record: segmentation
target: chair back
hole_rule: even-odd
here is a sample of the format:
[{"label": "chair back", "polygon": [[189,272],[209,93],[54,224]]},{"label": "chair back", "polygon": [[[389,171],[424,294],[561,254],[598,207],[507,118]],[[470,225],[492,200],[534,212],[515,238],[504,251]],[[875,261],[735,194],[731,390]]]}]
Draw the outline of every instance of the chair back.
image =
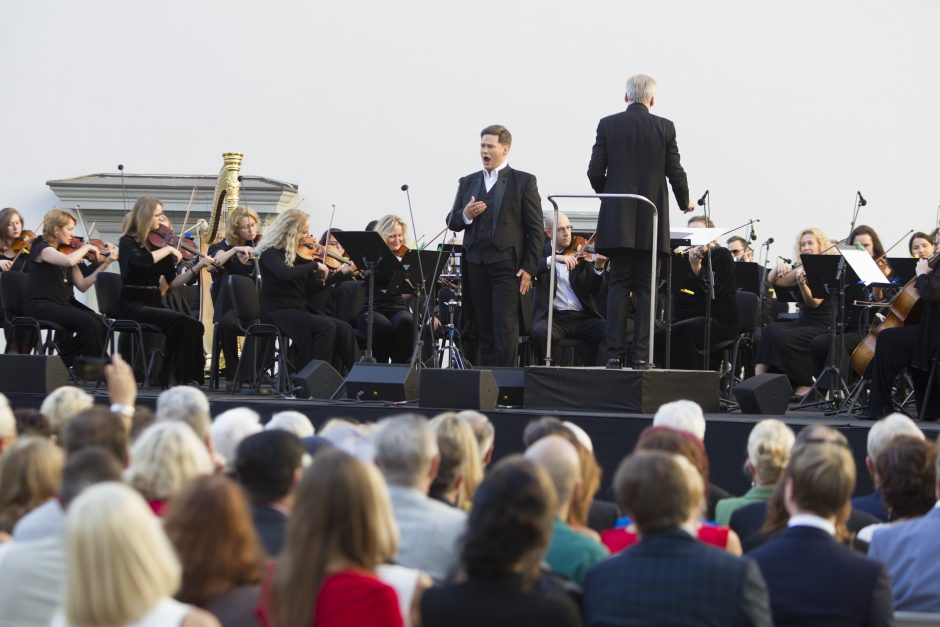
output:
[{"label": "chair back", "polygon": [[743,290],[736,292],[736,299],[739,321],[739,332],[744,333],[753,333],[756,329],[759,323],[760,307],[760,298],[755,294]]},{"label": "chair back", "polygon": [[3,304],[5,314],[10,320],[23,314],[28,286],[28,275],[23,272],[18,272],[9,271],[0,273],[0,300]]},{"label": "chair back", "polygon": [[119,273],[104,271],[106,272],[99,272],[96,278],[95,286],[99,310],[106,318],[115,319],[117,316],[121,295],[123,288],[123,280]]},{"label": "chair back", "polygon": [[241,327],[246,328],[259,320],[261,316],[259,295],[256,283],[251,277],[229,274],[226,280],[225,287],[228,291],[228,297]]}]

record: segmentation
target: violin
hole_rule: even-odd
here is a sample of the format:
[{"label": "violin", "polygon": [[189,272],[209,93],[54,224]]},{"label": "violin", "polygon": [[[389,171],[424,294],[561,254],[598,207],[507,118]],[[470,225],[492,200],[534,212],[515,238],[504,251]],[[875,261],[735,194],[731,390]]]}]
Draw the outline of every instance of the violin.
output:
[{"label": "violin", "polygon": [[[18,255],[24,252],[29,255],[32,241],[37,237],[35,232],[28,230],[26,230],[21,232],[20,236],[11,242],[9,249]],[[5,248],[2,252],[6,252]]]},{"label": "violin", "polygon": [[168,246],[176,248],[180,251],[184,260],[191,260],[196,257],[206,259],[206,255],[202,253],[190,243],[186,237],[180,240],[179,236],[174,235],[172,228],[167,225],[162,224],[158,229],[150,232],[148,236],[148,241],[155,249],[159,249]]},{"label": "violin", "polygon": [[[83,238],[75,236],[67,243],[59,245],[56,249],[63,254],[69,254],[79,249],[85,245]],[[96,247],[99,254],[103,256],[109,256],[111,252],[108,244],[98,239],[91,239],[88,243]],[[94,250],[87,253],[83,258],[92,262],[98,261]]]},{"label": "violin", "polygon": [[410,250],[404,243],[397,249],[393,250],[393,252],[396,256],[400,258],[404,256]]},{"label": "violin", "polygon": [[314,261],[318,256],[322,257],[323,252],[323,248],[313,235],[307,234],[301,238],[297,246],[297,256],[307,261]]},{"label": "violin", "polygon": [[596,233],[589,238],[586,238],[580,235],[573,236],[571,242],[560,254],[564,256],[572,255],[577,257],[579,261],[583,260],[592,261],[596,251],[593,246]]}]

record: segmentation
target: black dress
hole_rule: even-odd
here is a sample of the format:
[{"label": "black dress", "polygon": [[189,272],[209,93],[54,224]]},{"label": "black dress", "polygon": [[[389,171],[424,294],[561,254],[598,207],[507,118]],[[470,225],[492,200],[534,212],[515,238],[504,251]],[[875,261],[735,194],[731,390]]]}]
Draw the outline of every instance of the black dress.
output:
[{"label": "black dress", "polygon": [[[222,289],[229,275],[245,276],[253,279],[257,277],[258,265],[256,261],[246,264],[241,261],[237,255],[233,255],[223,266],[212,275],[211,295],[214,307],[214,314],[213,321],[216,325],[216,333],[218,333],[225,364],[224,374],[227,381],[232,382],[239,362],[237,343],[240,325],[228,296],[228,290]],[[209,247],[208,256],[215,257],[218,253],[227,251],[234,247],[224,240]],[[246,353],[251,355],[251,347],[246,347]]]},{"label": "black dress", "polygon": [[37,238],[33,244],[29,262],[29,274],[27,296],[24,312],[27,316],[56,323],[66,329],[66,337],[57,337],[59,353],[67,365],[71,365],[77,356],[98,357],[102,355],[107,328],[101,316],[75,299],[73,294],[72,267],[66,267],[38,261],[43,250],[52,247],[42,238]]},{"label": "black dress", "polygon": [[758,349],[756,363],[766,363],[772,372],[780,372],[786,374],[794,386],[809,386],[813,384],[813,377],[816,373],[809,345],[816,336],[827,331],[831,320],[831,302],[827,298],[817,308],[811,308],[803,302],[799,303],[799,318],[795,321],[774,323],[764,329]]},{"label": "black dress", "polygon": [[[20,338],[19,341],[14,342],[12,334],[12,328],[8,323],[6,314],[0,317],[2,320],[7,353],[17,353],[22,351],[27,343],[28,338]],[[12,260],[15,256],[16,259],[8,272],[28,272],[29,253],[24,251],[18,255],[14,254],[8,258],[6,255],[0,255],[0,259]],[[2,307],[2,302],[0,302],[0,307]]]},{"label": "black dress", "polygon": [[168,387],[173,382],[202,384],[204,378],[203,325],[197,320],[184,314],[166,308],[160,293],[159,280],[161,276],[170,284],[176,276],[173,257],[169,256],[155,264],[151,251],[146,250],[132,235],[123,235],[119,241],[119,260],[123,282],[119,315],[123,318],[151,324],[159,327],[165,336],[163,364],[157,380],[162,387]]}]

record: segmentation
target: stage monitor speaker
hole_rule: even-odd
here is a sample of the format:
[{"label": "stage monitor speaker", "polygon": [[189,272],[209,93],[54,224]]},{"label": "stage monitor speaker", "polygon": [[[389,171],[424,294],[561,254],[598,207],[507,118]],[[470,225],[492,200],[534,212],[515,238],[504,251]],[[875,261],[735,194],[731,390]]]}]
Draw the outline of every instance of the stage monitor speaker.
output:
[{"label": "stage monitor speaker", "polygon": [[449,369],[425,368],[420,371],[419,400],[420,407],[451,409],[471,409],[481,411],[490,411],[495,409],[499,390],[493,372],[487,369]]},{"label": "stage monitor speaker", "polygon": [[40,393],[45,394],[68,384],[68,371],[62,359],[57,355],[14,355],[0,355],[0,392],[7,394],[30,393]]},{"label": "stage monitor speaker", "polygon": [[785,415],[793,391],[786,374],[760,374],[752,377],[736,385],[734,389],[734,395],[740,406],[741,412],[745,414],[760,414]]},{"label": "stage monitor speaker", "polygon": [[315,359],[309,362],[302,370],[291,377],[291,386],[299,398],[329,399],[339,390],[343,387],[344,378],[328,362]]},{"label": "stage monitor speaker", "polygon": [[493,367],[491,369],[499,390],[498,392],[497,405],[501,407],[523,407],[524,403],[525,377],[525,369],[517,367]]},{"label": "stage monitor speaker", "polygon": [[415,366],[407,364],[380,364],[356,363],[345,380],[346,395],[348,399],[372,401],[392,401],[397,402],[414,400],[418,398],[418,374]]}]

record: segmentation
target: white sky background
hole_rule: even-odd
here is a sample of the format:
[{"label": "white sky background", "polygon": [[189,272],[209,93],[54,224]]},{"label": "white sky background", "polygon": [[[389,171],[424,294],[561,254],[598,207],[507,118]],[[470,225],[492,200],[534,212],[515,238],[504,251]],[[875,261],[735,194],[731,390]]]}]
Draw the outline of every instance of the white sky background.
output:
[{"label": "white sky background", "polygon": [[[509,163],[537,175],[543,199],[550,193],[590,192],[585,172],[598,118],[622,109],[624,81],[631,73],[646,72],[660,83],[653,112],[673,120],[694,199],[710,188],[716,222],[728,228],[759,217],[758,238],[776,237],[773,253],[789,257],[797,229],[814,224],[837,238],[847,233],[856,189],[869,200],[858,221],[875,226],[887,246],[910,228],[931,229],[940,197],[940,43],[940,3],[933,0],[857,1],[799,0],[785,2],[735,1],[452,1],[264,2],[3,0],[0,13],[0,205],[21,208],[31,229],[55,200],[44,181],[115,170],[121,162],[129,173],[217,173],[223,150],[244,151],[243,172],[298,183],[315,233],[326,229],[331,202],[337,205],[336,227],[354,229],[389,211],[409,218],[401,183],[410,184],[419,234],[436,234],[453,202],[457,178],[478,168],[478,130],[491,123],[504,123],[515,136]],[[672,199],[672,224],[684,223]]]}]

